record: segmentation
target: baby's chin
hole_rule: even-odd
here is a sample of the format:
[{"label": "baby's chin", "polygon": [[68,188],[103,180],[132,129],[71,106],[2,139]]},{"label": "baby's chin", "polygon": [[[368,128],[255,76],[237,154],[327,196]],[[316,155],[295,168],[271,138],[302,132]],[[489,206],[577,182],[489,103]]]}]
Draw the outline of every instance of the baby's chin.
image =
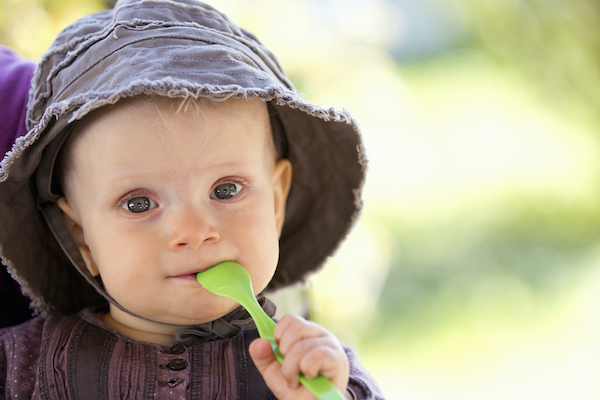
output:
[{"label": "baby's chin", "polygon": [[128,312],[111,305],[110,312],[115,319],[129,324],[143,326],[154,323],[154,324],[167,325],[174,327],[187,327],[210,322],[219,319],[239,307],[239,304],[230,299],[222,298],[215,302],[211,301],[204,304],[192,305],[185,305],[175,308],[158,310],[130,305],[121,304]]},{"label": "baby's chin", "polygon": [[[233,302],[232,304],[227,307],[221,308],[217,311],[209,310],[202,310],[202,312],[184,313],[177,315],[171,314],[162,318],[158,317],[155,321],[174,326],[179,326],[183,328],[191,326],[199,325],[217,320],[225,316],[240,306],[239,304]],[[145,318],[152,319],[151,314]]]}]

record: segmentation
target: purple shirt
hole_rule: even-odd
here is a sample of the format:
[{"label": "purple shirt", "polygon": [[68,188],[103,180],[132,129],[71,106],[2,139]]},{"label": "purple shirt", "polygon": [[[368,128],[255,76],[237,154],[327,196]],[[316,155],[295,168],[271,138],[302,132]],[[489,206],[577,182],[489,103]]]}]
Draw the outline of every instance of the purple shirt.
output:
[{"label": "purple shirt", "polygon": [[0,148],[3,154],[10,150],[15,139],[26,134],[26,127],[25,123],[28,95],[35,66],[34,63],[23,59],[19,57],[9,49],[4,47],[0,47]]},{"label": "purple shirt", "polygon": [[[16,138],[27,134],[25,121],[28,95],[34,70],[35,64],[19,57],[9,49],[0,46],[0,148],[2,152],[2,158],[5,153],[10,150]],[[0,304],[10,304],[10,307],[0,307],[0,327],[15,325],[32,317],[28,306],[29,302],[21,293],[19,285],[12,279],[4,267],[0,264]]]},{"label": "purple shirt", "polygon": [[[90,307],[75,315],[33,319],[21,325],[0,330],[0,397],[55,400],[70,399],[242,399],[275,399],[249,356],[248,347],[258,335],[256,329],[241,331],[232,338],[216,340],[187,347],[180,344],[169,346],[132,340],[104,324]],[[360,363],[354,351],[345,346],[350,363],[350,375],[349,388],[357,399],[384,399],[377,385]]]}]

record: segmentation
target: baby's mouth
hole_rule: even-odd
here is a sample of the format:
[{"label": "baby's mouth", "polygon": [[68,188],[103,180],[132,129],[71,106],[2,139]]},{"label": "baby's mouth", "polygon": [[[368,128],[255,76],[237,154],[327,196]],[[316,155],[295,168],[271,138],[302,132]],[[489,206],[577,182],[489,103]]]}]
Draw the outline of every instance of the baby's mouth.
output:
[{"label": "baby's mouth", "polygon": [[214,264],[212,264],[208,266],[190,269],[185,273],[177,275],[169,276],[172,278],[187,279],[191,279],[196,280],[196,277],[197,273],[203,272],[211,268],[218,263]]},{"label": "baby's mouth", "polygon": [[172,276],[169,278],[192,280],[196,280],[196,273],[193,273],[189,274],[184,274],[180,275]]}]

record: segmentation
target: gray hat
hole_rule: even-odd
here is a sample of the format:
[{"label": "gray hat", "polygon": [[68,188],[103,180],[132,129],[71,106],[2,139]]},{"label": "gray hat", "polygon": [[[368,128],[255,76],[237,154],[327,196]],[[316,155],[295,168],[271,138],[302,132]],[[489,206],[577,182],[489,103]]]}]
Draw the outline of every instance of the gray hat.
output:
[{"label": "gray hat", "polygon": [[194,1],[154,1],[124,0],[118,2],[113,10],[102,11],[83,18],[61,32],[39,63],[32,83],[27,116],[28,134],[18,139],[0,165],[0,254],[9,271],[33,300],[32,306],[37,313],[69,313],[110,298],[98,280],[90,275],[56,204],[61,192],[53,177],[53,169],[58,151],[75,122],[93,110],[126,97],[141,95],[156,95],[172,97],[200,97],[218,100],[233,98],[251,99],[258,98],[269,103],[273,129],[283,132],[287,143],[287,156],[293,165],[293,181],[286,207],[286,217],[280,241],[280,262],[268,289],[276,289],[302,281],[307,274],[319,268],[345,237],[358,215],[366,164],[357,125],[348,112],[321,108],[307,102],[295,92],[274,55],[251,34],[234,24],[225,16],[208,5]]}]

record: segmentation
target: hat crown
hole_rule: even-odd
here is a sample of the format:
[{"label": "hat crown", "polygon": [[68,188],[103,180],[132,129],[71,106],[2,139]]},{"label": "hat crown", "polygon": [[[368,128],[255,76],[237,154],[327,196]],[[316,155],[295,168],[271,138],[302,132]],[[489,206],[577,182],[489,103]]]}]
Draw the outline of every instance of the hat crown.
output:
[{"label": "hat crown", "polygon": [[[263,88],[264,84],[255,80],[272,81],[267,84],[273,88],[294,90],[294,86],[284,73],[277,57],[252,34],[232,22],[226,16],[207,4],[190,0],[178,2],[150,0],[125,0],[117,2],[115,9],[103,11],[86,16],[65,29],[58,35],[38,65],[29,100],[27,116],[27,125],[30,130],[41,121],[45,114],[64,114],[67,109],[74,109],[94,99],[105,99],[112,97],[111,101],[100,101],[94,106],[89,105],[73,117],[78,119],[91,110],[107,103],[113,103],[123,95],[136,95],[129,90],[136,81],[159,82],[167,78],[189,82],[196,81],[201,85],[250,87]],[[178,96],[185,97],[198,88],[187,87]],[[241,62],[249,67],[242,71],[233,68]],[[203,71],[205,77],[198,79],[197,71]],[[222,71],[232,78],[224,81]],[[257,68],[265,76],[257,77]],[[161,63],[169,68],[157,68]],[[207,72],[220,72],[209,76]],[[237,81],[242,76],[247,79]]]},{"label": "hat crown", "polygon": [[142,0],[119,0],[115,5],[112,19],[114,23],[126,23],[137,20],[162,22],[169,21],[180,24],[191,23],[200,25],[223,32],[229,32],[237,35],[241,34],[241,29],[236,24],[229,20],[227,16],[206,3],[192,0],[170,1]]}]

